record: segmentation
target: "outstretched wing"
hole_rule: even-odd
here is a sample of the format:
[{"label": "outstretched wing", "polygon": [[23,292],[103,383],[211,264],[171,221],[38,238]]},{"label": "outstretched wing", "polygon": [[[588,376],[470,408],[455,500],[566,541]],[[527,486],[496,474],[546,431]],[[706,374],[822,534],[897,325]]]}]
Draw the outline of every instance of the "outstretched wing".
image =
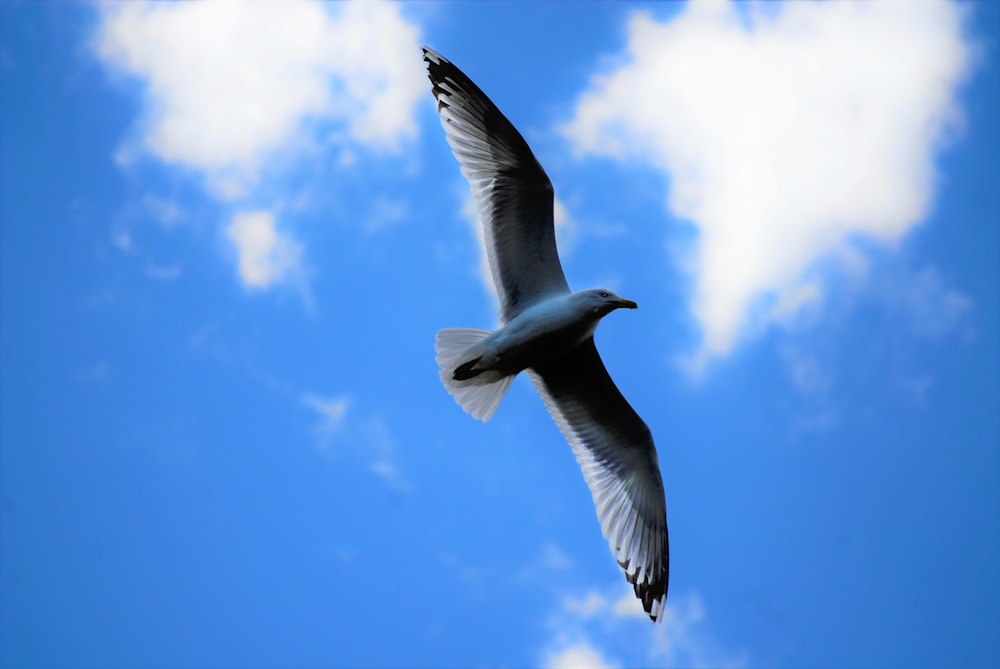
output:
[{"label": "outstretched wing", "polygon": [[502,321],[506,322],[532,304],[553,294],[570,291],[557,254],[553,216],[553,188],[547,176],[520,134],[481,90],[453,64],[425,46],[423,50],[440,117],[448,142],[461,166],[462,173],[470,183],[484,229],[488,258],[500,303]]},{"label": "outstretched wing", "polygon": [[655,448],[649,429],[617,389],[590,338],[570,353],[549,364],[528,371],[552,416],[572,448],[592,494],[603,534],[649,617],[655,621],[662,617],[669,579],[669,552],[664,491]]}]

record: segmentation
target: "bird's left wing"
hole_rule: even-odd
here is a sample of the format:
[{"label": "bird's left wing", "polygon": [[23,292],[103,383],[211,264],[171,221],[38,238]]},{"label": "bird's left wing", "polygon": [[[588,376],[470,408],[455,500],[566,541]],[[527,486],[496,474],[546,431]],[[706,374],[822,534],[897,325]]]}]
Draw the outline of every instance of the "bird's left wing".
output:
[{"label": "bird's left wing", "polygon": [[479,87],[454,65],[431,49],[424,47],[424,56],[441,120],[449,144],[471,186],[483,227],[489,262],[500,303],[502,320],[506,322],[532,304],[553,294],[570,291],[557,254],[554,230],[553,189],[550,181],[522,136]]},{"label": "bird's left wing", "polygon": [[662,617],[669,579],[669,552],[664,491],[655,448],[649,429],[620,393],[605,368],[591,337],[570,353],[542,366],[528,370],[541,397],[574,452],[592,494],[603,534],[645,610],[654,621]]}]

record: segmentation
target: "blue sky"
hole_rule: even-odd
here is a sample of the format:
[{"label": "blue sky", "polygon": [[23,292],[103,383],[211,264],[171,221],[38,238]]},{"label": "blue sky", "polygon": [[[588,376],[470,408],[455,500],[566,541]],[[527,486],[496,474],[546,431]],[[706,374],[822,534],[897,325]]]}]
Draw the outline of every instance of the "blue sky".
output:
[{"label": "blue sky", "polygon": [[[5,3],[0,9],[0,658],[3,666],[995,666],[1000,660],[1000,201],[995,184],[1000,142],[999,11],[994,3],[744,5],[484,3],[368,5]],[[667,495],[673,567],[666,624],[653,626],[642,615],[606,547],[580,470],[529,382],[518,380],[488,426],[467,417],[441,387],[434,362],[433,333],[445,326],[489,327],[497,322],[467,189],[439,125],[418,49],[428,43],[467,72],[520,128],[555,184],[562,260],[572,287],[608,286],[641,305],[606,319],[596,337],[607,367],[655,436]]]}]

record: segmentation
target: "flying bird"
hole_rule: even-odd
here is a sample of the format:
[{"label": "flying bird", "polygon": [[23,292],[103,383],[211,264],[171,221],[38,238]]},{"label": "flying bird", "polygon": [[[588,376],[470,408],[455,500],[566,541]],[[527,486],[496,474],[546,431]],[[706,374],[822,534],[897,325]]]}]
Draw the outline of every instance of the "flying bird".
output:
[{"label": "flying bird", "polygon": [[436,334],[436,358],[444,386],[462,408],[476,419],[489,422],[515,376],[525,370],[575,455],[594,500],[603,535],[643,607],[653,621],[662,620],[668,587],[669,555],[665,499],[656,450],[649,428],[624,398],[609,375],[596,348],[592,335],[601,319],[618,308],[636,309],[636,303],[603,288],[571,292],[560,263],[554,235],[553,185],[521,135],[478,86],[448,60],[425,46],[423,52],[445,136],[472,190],[484,230],[489,263],[500,304],[500,327],[495,331],[467,328],[444,328]]}]

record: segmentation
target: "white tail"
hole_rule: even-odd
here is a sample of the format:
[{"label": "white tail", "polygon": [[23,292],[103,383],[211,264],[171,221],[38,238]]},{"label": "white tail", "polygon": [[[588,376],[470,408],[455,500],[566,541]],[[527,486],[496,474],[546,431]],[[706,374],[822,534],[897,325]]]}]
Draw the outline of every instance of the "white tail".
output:
[{"label": "white tail", "polygon": [[471,328],[445,328],[437,332],[435,346],[437,362],[440,368],[440,376],[445,387],[463,409],[477,419],[488,422],[501,402],[513,379],[513,375],[504,376],[494,371],[485,371],[464,380],[454,379],[454,372],[459,366],[476,360],[482,353],[484,340],[492,334],[490,331]]}]

